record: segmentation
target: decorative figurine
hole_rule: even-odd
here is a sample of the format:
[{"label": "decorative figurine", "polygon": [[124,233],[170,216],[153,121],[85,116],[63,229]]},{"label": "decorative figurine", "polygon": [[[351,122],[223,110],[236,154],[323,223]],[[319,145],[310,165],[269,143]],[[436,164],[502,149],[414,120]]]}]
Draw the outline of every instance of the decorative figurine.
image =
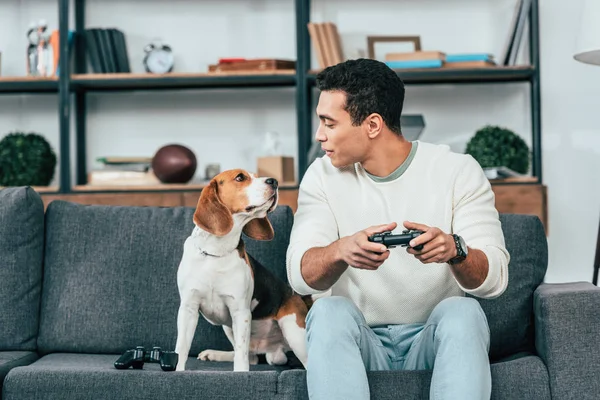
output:
[{"label": "decorative figurine", "polygon": [[34,23],[30,24],[27,34],[29,44],[27,48],[27,76],[35,76],[48,77],[54,75],[53,60],[53,50],[49,43],[50,43],[51,32],[49,32],[47,24],[45,20],[41,20],[37,26]]}]

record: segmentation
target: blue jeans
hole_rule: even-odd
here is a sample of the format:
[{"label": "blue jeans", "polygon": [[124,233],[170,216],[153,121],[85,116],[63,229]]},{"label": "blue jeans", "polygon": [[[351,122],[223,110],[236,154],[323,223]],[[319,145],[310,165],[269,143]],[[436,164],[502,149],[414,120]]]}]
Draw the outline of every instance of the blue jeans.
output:
[{"label": "blue jeans", "polygon": [[397,370],[433,370],[430,391],[431,400],[450,399],[489,399],[491,395],[491,375],[488,355],[489,349],[489,330],[486,317],[477,300],[465,297],[453,297],[443,300],[435,307],[426,323],[369,327],[359,309],[349,300],[343,297],[334,296],[317,299],[307,316],[307,341],[308,351],[307,380],[309,399],[369,399],[370,395],[366,371]]}]

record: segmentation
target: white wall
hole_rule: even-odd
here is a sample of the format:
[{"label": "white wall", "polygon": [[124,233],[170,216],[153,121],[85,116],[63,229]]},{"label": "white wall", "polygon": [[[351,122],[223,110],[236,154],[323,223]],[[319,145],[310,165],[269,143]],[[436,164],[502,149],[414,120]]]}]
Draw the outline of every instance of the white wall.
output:
[{"label": "white wall", "polygon": [[[561,0],[543,0],[540,5],[542,78],[543,170],[549,193],[550,248],[548,282],[591,280],[595,241],[600,217],[600,125],[594,112],[599,109],[600,67],[584,66],[572,60],[582,1],[572,1],[567,8]],[[163,143],[180,142],[192,148],[198,156],[200,178],[207,163],[220,162],[223,169],[235,167],[255,168],[255,157],[261,153],[260,139],[267,130],[280,132],[284,154],[296,156],[296,136],[295,101],[293,89],[252,89],[240,91],[151,92],[90,94],[88,113],[88,168],[96,168],[95,157],[110,155],[151,156]],[[236,0],[170,1],[166,9],[160,0],[118,1],[87,0],[87,27],[117,27],[126,32],[133,72],[142,72],[143,46],[157,37],[172,45],[176,53],[176,70],[182,72],[206,71],[208,64],[227,56],[295,58],[295,32],[294,5],[292,0]],[[366,54],[366,35],[420,35],[424,49],[457,52],[489,52],[499,56],[504,46],[515,0],[371,0],[317,0],[312,4],[312,19],[317,22],[328,20],[336,23],[341,33],[345,52],[348,58]],[[467,140],[484,124],[498,124],[515,130],[531,145],[529,89],[527,84],[408,86],[405,113],[424,113],[427,125],[422,140],[450,144],[456,151],[462,151]],[[25,29],[30,21],[45,18],[55,28],[58,21],[54,2],[49,0],[7,0],[0,7],[0,46],[3,76],[24,74]],[[56,96],[0,96],[0,136],[14,129],[34,129],[45,133],[52,144],[58,149],[58,125]],[[231,138],[236,145],[226,143]]]},{"label": "white wall", "polygon": [[600,215],[600,121],[597,114],[600,109],[600,66],[584,65],[573,60],[572,55],[576,48],[580,17],[582,10],[582,1],[571,1],[568,7],[561,0],[544,0],[541,9],[542,37],[542,60],[543,148],[545,182],[548,186],[549,194],[550,246],[548,281],[591,280],[594,255]]}]

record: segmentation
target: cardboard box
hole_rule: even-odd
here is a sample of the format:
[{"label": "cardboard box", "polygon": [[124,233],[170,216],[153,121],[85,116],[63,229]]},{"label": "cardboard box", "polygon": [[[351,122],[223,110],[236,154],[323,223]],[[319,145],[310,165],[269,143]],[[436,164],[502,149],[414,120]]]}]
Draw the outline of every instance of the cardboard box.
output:
[{"label": "cardboard box", "polygon": [[295,171],[294,158],[285,156],[270,156],[266,157],[259,157],[257,160],[257,173],[259,177],[271,177],[277,179],[279,183],[295,182]]}]

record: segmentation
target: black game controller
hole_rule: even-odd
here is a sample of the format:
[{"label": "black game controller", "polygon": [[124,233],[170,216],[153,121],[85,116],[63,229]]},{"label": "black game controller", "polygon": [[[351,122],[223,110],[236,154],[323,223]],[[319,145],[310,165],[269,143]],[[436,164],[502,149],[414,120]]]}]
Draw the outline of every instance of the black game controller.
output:
[{"label": "black game controller", "polygon": [[150,351],[145,351],[144,347],[138,345],[136,348],[128,350],[121,355],[114,363],[115,368],[120,369],[128,369],[129,367],[133,367],[133,369],[143,369],[144,362],[159,363],[162,370],[165,371],[175,371],[178,360],[178,354],[172,351],[162,351],[160,347],[155,347]]},{"label": "black game controller", "polygon": [[[413,230],[404,230],[402,234],[398,234],[394,235],[389,231],[384,232],[375,234],[369,237],[368,240],[375,243],[380,243],[384,245],[388,248],[392,248],[400,245],[403,247],[407,247],[410,241],[423,233],[423,231]],[[423,248],[422,244],[414,247],[414,249],[419,251]]]}]

